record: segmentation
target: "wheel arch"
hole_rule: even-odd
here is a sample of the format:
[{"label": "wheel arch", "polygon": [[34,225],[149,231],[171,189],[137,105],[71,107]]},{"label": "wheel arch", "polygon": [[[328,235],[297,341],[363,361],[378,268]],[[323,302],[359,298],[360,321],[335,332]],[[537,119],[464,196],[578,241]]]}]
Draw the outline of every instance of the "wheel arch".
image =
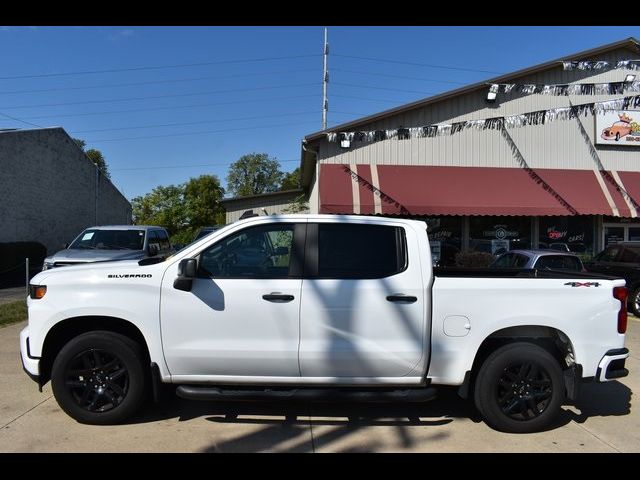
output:
[{"label": "wheel arch", "polygon": [[43,345],[40,367],[41,383],[43,385],[50,380],[52,366],[55,358],[65,344],[75,337],[84,333],[99,330],[109,331],[123,335],[133,340],[141,346],[145,357],[146,365],[150,365],[150,356],[148,344],[140,329],[133,323],[125,319],[108,316],[78,316],[66,319],[55,324],[46,335]]},{"label": "wheel arch", "polygon": [[537,325],[522,325],[503,328],[493,332],[484,339],[477,350],[470,370],[466,373],[464,381],[459,390],[460,397],[467,398],[472,394],[476,377],[481,366],[493,351],[509,343],[522,342],[528,342],[540,346],[549,352],[558,362],[564,371],[575,367],[575,352],[574,347],[570,339],[563,331],[553,327]]}]

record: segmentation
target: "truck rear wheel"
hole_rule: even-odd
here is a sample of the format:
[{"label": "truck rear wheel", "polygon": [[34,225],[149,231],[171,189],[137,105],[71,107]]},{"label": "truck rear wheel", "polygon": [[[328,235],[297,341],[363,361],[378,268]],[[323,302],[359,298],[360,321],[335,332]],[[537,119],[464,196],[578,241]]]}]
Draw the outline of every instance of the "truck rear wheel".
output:
[{"label": "truck rear wheel", "polygon": [[484,362],[476,378],[474,396],[476,406],[489,426],[497,430],[514,433],[529,433],[543,430],[552,425],[559,413],[565,397],[565,389],[562,370],[557,360],[546,350],[532,343],[518,342],[506,345],[494,351]]},{"label": "truck rear wheel", "polygon": [[54,360],[51,378],[53,393],[60,407],[69,415],[80,423],[102,425],[120,423],[129,417],[140,407],[144,400],[146,375],[143,366],[143,356],[140,346],[128,337],[108,331],[95,331],[80,335],[72,339],[63,347]]}]

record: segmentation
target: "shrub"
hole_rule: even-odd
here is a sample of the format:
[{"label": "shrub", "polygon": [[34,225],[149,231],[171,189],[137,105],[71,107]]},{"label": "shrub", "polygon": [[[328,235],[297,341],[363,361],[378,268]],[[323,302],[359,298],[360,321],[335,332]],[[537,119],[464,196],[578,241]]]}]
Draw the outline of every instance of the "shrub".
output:
[{"label": "shrub", "polygon": [[486,252],[474,252],[464,251],[456,254],[455,258],[456,266],[460,267],[473,268],[480,268],[487,267],[495,259],[492,255]]}]

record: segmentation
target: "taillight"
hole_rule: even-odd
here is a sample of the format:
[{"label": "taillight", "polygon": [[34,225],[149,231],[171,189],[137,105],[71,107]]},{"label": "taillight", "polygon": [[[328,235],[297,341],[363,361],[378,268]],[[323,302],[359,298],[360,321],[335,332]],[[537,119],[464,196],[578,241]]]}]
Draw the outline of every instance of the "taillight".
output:
[{"label": "taillight", "polygon": [[627,305],[628,289],[625,287],[613,287],[613,297],[617,299],[621,302],[621,306],[618,315],[618,333],[622,334],[626,332],[627,326]]}]

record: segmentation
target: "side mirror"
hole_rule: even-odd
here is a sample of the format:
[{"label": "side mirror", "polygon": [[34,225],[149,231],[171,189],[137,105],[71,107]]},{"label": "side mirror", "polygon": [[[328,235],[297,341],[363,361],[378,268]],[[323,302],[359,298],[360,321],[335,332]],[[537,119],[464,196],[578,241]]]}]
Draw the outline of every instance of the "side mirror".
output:
[{"label": "side mirror", "polygon": [[149,244],[147,250],[147,251],[150,256],[154,256],[158,254],[159,250],[158,246],[155,244]]},{"label": "side mirror", "polygon": [[279,247],[275,248],[274,254],[277,256],[281,256],[286,255],[289,253],[289,248],[284,246]]},{"label": "side mirror", "polygon": [[178,277],[192,279],[196,277],[197,273],[197,260],[193,258],[184,259],[179,262],[178,269]]},{"label": "side mirror", "polygon": [[177,277],[174,281],[173,285],[175,289],[186,291],[191,291],[192,287],[193,280],[197,274],[197,263],[196,259],[191,258],[181,260],[178,265],[178,270]]}]

